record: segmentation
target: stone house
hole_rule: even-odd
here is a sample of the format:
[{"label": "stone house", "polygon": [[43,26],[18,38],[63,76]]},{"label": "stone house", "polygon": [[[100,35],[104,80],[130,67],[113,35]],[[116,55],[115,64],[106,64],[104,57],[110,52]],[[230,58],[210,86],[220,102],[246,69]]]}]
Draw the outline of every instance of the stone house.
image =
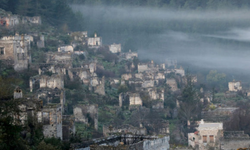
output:
[{"label": "stone house", "polygon": [[69,45],[65,46],[58,47],[58,52],[72,52],[73,54],[74,50],[73,46]]},{"label": "stone house", "polygon": [[70,33],[71,37],[75,40],[73,41],[77,41],[82,42],[83,45],[85,45],[85,41],[88,36],[88,32],[87,31],[84,31],[80,32],[74,32]]},{"label": "stone house", "polygon": [[174,69],[175,73],[176,74],[180,74],[183,78],[185,75],[185,70],[181,67],[178,69]]},{"label": "stone house", "polygon": [[130,107],[132,105],[142,106],[142,100],[139,93],[130,93],[129,96],[129,103]]},{"label": "stone house", "polygon": [[29,23],[34,24],[40,24],[38,25],[42,24],[42,20],[40,16],[29,17],[25,16],[26,17],[22,17],[22,23],[25,24]]},{"label": "stone house", "polygon": [[223,123],[212,123],[204,122],[202,119],[199,123],[199,127],[198,125],[197,129],[198,130],[193,133],[188,133],[188,145],[194,148],[198,147],[199,149],[200,150],[205,150],[209,148],[209,147],[218,148],[219,148],[220,144],[219,142],[221,137],[223,137]]},{"label": "stone house", "polygon": [[151,88],[155,86],[155,80],[144,80],[142,84],[142,88]]},{"label": "stone house", "polygon": [[41,75],[35,76],[30,78],[30,92],[34,91],[33,90],[33,88],[47,88],[56,89],[54,88],[60,89],[64,89],[64,81],[62,76],[60,75],[55,74],[51,76],[43,75],[39,76]]},{"label": "stone house", "polygon": [[148,92],[149,96],[152,100],[160,100],[164,101],[164,89],[149,88],[145,90]]},{"label": "stone house", "polygon": [[7,14],[9,15],[5,16],[0,16],[0,25],[7,27],[13,27],[19,24],[19,20],[18,16],[14,15]]},{"label": "stone house", "polygon": [[32,40],[34,39],[30,36],[26,36],[28,35],[22,36],[17,35],[15,36],[5,37],[1,38],[0,43],[0,60],[11,60],[15,63],[13,64],[15,70],[18,71],[24,70],[28,68],[28,64],[31,63],[30,46],[30,42],[34,41]]},{"label": "stone house", "polygon": [[230,92],[235,92],[243,90],[242,89],[241,82],[237,81],[232,81],[234,82],[230,82],[229,81],[228,86]]},{"label": "stone house", "polygon": [[127,74],[123,74],[121,77],[122,80],[128,80],[132,78],[133,77],[131,73]]},{"label": "stone house", "polygon": [[148,67],[148,65],[146,64],[139,63],[138,66],[138,73],[144,72],[149,70]]},{"label": "stone house", "polygon": [[88,44],[89,48],[100,48],[98,47],[102,46],[102,38],[101,37],[97,37],[97,35],[95,32],[94,37],[89,37],[88,40]]},{"label": "stone house", "polygon": [[100,94],[101,95],[105,95],[105,78],[103,75],[102,79],[100,79],[97,77],[92,77],[90,80],[90,82],[89,89],[95,92],[96,93]]},{"label": "stone house", "polygon": [[38,69],[39,76],[40,75],[44,75],[49,72],[53,74],[66,75],[67,71],[67,68],[64,67],[64,65],[58,64],[39,64]]},{"label": "stone house", "polygon": [[171,87],[171,91],[175,92],[176,90],[177,92],[178,88],[176,80],[173,78],[169,78],[166,80],[166,84],[167,84]]},{"label": "stone house", "polygon": [[121,51],[121,44],[114,44],[116,43],[113,44],[109,46],[109,51],[110,49],[111,53],[120,53]]},{"label": "stone house", "polygon": [[62,122],[62,109],[60,104],[48,104],[43,107],[42,115],[43,121],[43,132],[44,136],[49,138],[54,137],[58,138],[63,139]]},{"label": "stone house", "polygon": [[64,112],[64,105],[66,100],[65,93],[64,89],[60,90],[62,89],[56,89],[58,88],[54,89],[45,88],[41,89],[38,89],[35,94],[37,98],[43,100],[43,103],[44,105],[49,104],[61,104],[62,107],[61,108],[62,112]]},{"label": "stone house", "polygon": [[127,60],[130,60],[138,57],[138,53],[134,52],[133,53],[130,49],[128,53],[123,53],[122,56],[123,57]]},{"label": "stone house", "polygon": [[70,140],[70,139],[75,133],[75,121],[74,116],[70,115],[63,115],[62,120],[62,132],[63,130],[62,135],[63,140],[68,140],[66,141]]},{"label": "stone house", "polygon": [[86,124],[94,123],[93,124],[95,129],[98,130],[98,105],[87,105],[79,104],[75,106],[73,110],[74,115],[75,119],[75,122],[80,122]]},{"label": "stone house", "polygon": [[67,53],[53,52],[49,52],[47,53],[46,54],[46,63],[55,64],[59,64],[63,65],[61,64],[68,66],[68,68],[71,68],[72,66],[72,55],[71,53]]},{"label": "stone house", "polygon": [[14,91],[14,100],[19,99],[21,102],[19,106],[20,111],[18,116],[15,117],[19,119],[19,120],[22,125],[26,125],[24,124],[27,123],[28,119],[33,119],[28,121],[33,121],[41,123],[42,121],[42,114],[43,102],[40,100],[33,97],[23,97],[23,95],[22,91],[18,86]]},{"label": "stone house", "polygon": [[68,70],[68,74],[71,81],[72,81],[76,78],[78,78],[85,84],[89,84],[90,80],[89,82],[89,78],[91,77],[91,74],[89,70],[84,68],[72,68]]}]

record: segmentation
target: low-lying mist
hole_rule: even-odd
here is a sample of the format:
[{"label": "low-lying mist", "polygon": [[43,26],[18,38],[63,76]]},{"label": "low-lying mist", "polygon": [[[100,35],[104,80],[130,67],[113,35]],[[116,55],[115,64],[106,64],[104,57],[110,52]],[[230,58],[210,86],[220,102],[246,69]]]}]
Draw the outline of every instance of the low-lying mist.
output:
[{"label": "low-lying mist", "polygon": [[140,59],[152,59],[159,62],[163,62],[167,59],[173,60],[177,60],[179,64],[189,67],[191,69],[205,68],[209,70],[215,69],[228,72],[229,71],[235,74],[238,73],[249,73],[250,67],[250,62],[248,56],[250,56],[250,19],[249,10],[245,10],[195,11],[183,11],[135,7],[95,6],[77,6],[73,5],[74,11],[80,11],[85,19],[85,29],[89,32],[89,36],[96,32],[103,38],[103,44],[121,43],[124,52],[130,50],[138,51]]}]

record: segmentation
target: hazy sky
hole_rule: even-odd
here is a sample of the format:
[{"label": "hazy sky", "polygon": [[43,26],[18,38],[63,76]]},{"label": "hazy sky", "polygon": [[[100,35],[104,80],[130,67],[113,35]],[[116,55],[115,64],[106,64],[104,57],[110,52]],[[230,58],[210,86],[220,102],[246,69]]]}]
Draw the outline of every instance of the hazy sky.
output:
[{"label": "hazy sky", "polygon": [[211,69],[220,69],[225,68],[229,70],[239,70],[243,72],[249,72],[250,68],[250,62],[249,58],[250,54],[250,11],[247,10],[235,11],[224,10],[220,11],[208,11],[204,12],[200,11],[181,11],[157,9],[136,7],[94,6],[71,6],[82,13],[85,19],[86,28],[89,32],[91,36],[95,31],[103,37],[103,44],[122,43],[123,48],[132,48],[132,50],[137,50],[141,59],[153,59],[156,61],[163,61],[166,59],[177,59],[177,61],[183,64]]}]

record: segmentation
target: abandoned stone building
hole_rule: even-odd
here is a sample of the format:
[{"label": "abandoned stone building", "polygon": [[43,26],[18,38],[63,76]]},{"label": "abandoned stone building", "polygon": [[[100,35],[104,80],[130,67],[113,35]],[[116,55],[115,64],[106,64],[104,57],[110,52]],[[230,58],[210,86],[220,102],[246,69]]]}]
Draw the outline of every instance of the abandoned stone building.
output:
[{"label": "abandoned stone building", "polygon": [[62,113],[61,109],[62,109],[60,104],[48,104],[43,107],[42,117],[43,119],[43,133],[45,137],[50,137],[48,138],[54,137],[58,138],[63,139],[62,122]]},{"label": "abandoned stone building", "polygon": [[5,37],[1,38],[0,43],[0,60],[9,60],[13,61],[13,65],[15,70],[18,71],[24,70],[28,68],[28,64],[31,63],[30,43],[34,39],[30,36],[22,35],[23,36],[15,35],[17,36]]},{"label": "abandoned stone building", "polygon": [[42,24],[42,20],[40,16],[29,17],[25,16],[26,17],[22,17],[22,23],[25,24],[29,23],[34,24],[40,24],[38,25]]},{"label": "abandoned stone building", "polygon": [[67,67],[66,69],[65,66],[60,64],[39,64],[39,66],[32,65],[35,66],[37,69],[38,67],[38,74],[41,75],[45,75],[51,73],[53,74],[66,75],[67,71]]},{"label": "abandoned stone building", "polygon": [[64,81],[62,76],[60,75],[54,74],[50,76],[44,75],[38,75],[30,78],[30,92],[32,92],[35,87],[35,89],[42,88],[60,89],[64,89]]},{"label": "abandoned stone building", "polygon": [[97,37],[97,35],[95,32],[94,37],[89,37],[88,40],[88,44],[89,48],[100,48],[98,47],[102,46],[102,38],[101,37]]},{"label": "abandoned stone building", "polygon": [[130,93],[129,96],[129,105],[131,106],[135,105],[138,106],[142,106],[142,100],[139,93]]},{"label": "abandoned stone building", "polygon": [[228,86],[230,92],[235,92],[243,90],[242,89],[241,82],[237,81],[232,81],[234,82],[230,82],[229,81]]},{"label": "abandoned stone building", "polygon": [[98,105],[87,105],[79,104],[75,106],[73,110],[74,115],[75,119],[75,122],[80,122],[88,125],[89,124],[93,124],[95,129],[98,130]]},{"label": "abandoned stone building", "polygon": [[120,93],[119,96],[119,105],[120,107],[124,106],[128,108],[135,106],[142,106],[142,100],[139,93]]},{"label": "abandoned stone building", "polygon": [[128,53],[123,53],[121,54],[121,58],[127,60],[133,60],[134,58],[138,58],[138,53],[134,52],[133,53],[130,49]]},{"label": "abandoned stone building", "polygon": [[61,64],[62,66],[62,63],[65,67],[70,68],[72,67],[72,55],[71,53],[67,53],[53,52],[50,52],[46,53],[46,63],[49,64]]},{"label": "abandoned stone building", "polygon": [[17,118],[20,124],[23,125],[27,124],[28,121],[34,122],[38,122],[41,123],[42,121],[42,114],[43,102],[39,99],[32,97],[23,97],[23,93],[21,89],[18,86],[14,91],[14,98],[15,100],[19,100],[19,110],[20,108],[19,116],[15,116],[15,118]]},{"label": "abandoned stone building", "polygon": [[75,40],[73,41],[84,42],[81,44],[85,45],[85,40],[88,36],[88,32],[86,31],[82,31],[84,32],[74,32],[70,33],[71,37]]},{"label": "abandoned stone building", "polygon": [[172,92],[173,91],[174,92],[178,90],[178,86],[175,78],[170,78],[166,79],[166,84],[170,86]]},{"label": "abandoned stone building", "polygon": [[174,70],[176,74],[180,74],[183,78],[185,75],[185,70],[181,67],[178,69],[175,68]]},{"label": "abandoned stone building", "polygon": [[92,77],[90,80],[89,89],[90,91],[94,91],[94,92],[99,94],[101,95],[105,95],[105,78],[103,75],[102,79],[100,79],[97,77]]},{"label": "abandoned stone building", "polygon": [[223,123],[211,123],[205,122],[202,120],[201,120],[198,125],[199,125],[197,129],[198,130],[193,133],[188,133],[188,145],[192,147],[193,148],[197,148],[200,150],[205,150],[209,148],[210,147],[216,148],[218,149],[220,147],[220,143],[219,142],[221,137],[223,137]]},{"label": "abandoned stone building", "polygon": [[58,47],[58,52],[72,52],[73,54],[74,50],[73,46],[69,45],[64,46]]},{"label": "abandoned stone building", "polygon": [[120,53],[121,51],[121,44],[114,44],[116,43],[112,44],[109,46],[109,51],[110,49],[111,53]]},{"label": "abandoned stone building", "polygon": [[44,88],[42,89],[38,89],[35,94],[35,95],[38,99],[43,100],[43,103],[44,105],[52,103],[52,104],[54,103],[55,105],[55,103],[63,105],[62,106],[62,112],[66,111],[64,109],[64,105],[66,100],[65,93],[64,89],[56,89],[58,88],[54,89]]},{"label": "abandoned stone building", "polygon": [[10,15],[10,14],[6,16],[0,16],[0,25],[7,27],[13,27],[19,24],[19,20],[18,16],[14,15]]},{"label": "abandoned stone building", "polygon": [[155,100],[160,100],[164,101],[164,89],[149,88],[144,90],[146,90],[146,92],[148,92],[150,99]]},{"label": "abandoned stone building", "polygon": [[76,131],[75,130],[75,120],[73,115],[63,115],[62,122],[62,132],[63,130],[62,136],[63,140],[70,140],[70,138],[74,135]]}]

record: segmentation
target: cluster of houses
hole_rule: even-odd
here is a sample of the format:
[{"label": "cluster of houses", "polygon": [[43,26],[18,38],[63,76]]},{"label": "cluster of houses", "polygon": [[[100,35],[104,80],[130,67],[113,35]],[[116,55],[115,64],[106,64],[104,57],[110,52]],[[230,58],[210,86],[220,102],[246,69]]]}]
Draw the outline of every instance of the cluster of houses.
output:
[{"label": "cluster of houses", "polygon": [[[105,77],[97,77],[97,67],[104,67],[95,60],[87,60],[79,67],[74,67],[73,64],[74,55],[87,55],[85,51],[78,50],[78,51],[73,50],[79,45],[87,45],[89,49],[97,49],[103,46],[102,38],[94,34],[94,37],[88,37],[88,32],[73,32],[69,34],[74,41],[69,45],[63,45],[58,47],[57,52],[46,52],[45,63],[41,64],[32,64],[31,44],[35,45],[39,48],[45,48],[45,37],[41,34],[37,34],[5,36],[0,39],[0,60],[13,66],[16,71],[22,71],[27,69],[31,66],[37,69],[37,75],[30,78],[29,83],[31,96],[24,96],[21,88],[16,88],[14,92],[14,99],[18,99],[22,100],[22,105],[20,105],[21,113],[20,119],[22,124],[26,122],[30,116],[35,116],[38,122],[43,123],[43,132],[45,137],[56,137],[65,140],[69,140],[70,136],[75,133],[75,122],[79,122],[85,124],[89,124],[89,117],[93,120],[95,129],[98,130],[98,105],[93,105],[77,104],[73,109],[73,115],[65,115],[65,110],[66,100],[64,84],[64,78],[67,77],[72,81],[78,79],[84,84],[88,86],[89,90],[100,95],[105,95]],[[139,63],[135,66],[133,59],[138,57],[138,53],[130,51],[126,53],[122,53],[121,44],[113,44],[109,46],[110,52],[117,55],[122,60],[131,61],[129,68],[136,69],[136,71],[129,70],[118,78],[113,78],[109,80],[111,85],[126,86],[130,88],[129,92],[125,92],[119,93],[119,107],[124,107],[130,109],[141,109],[145,103],[151,101],[151,108],[157,110],[164,109],[164,94],[167,87],[172,93],[180,91],[180,83],[187,84],[187,79],[184,69],[175,67],[178,62],[174,61],[158,64],[153,61],[145,63]],[[203,149],[207,149],[211,147],[217,149],[234,149],[234,147],[247,147],[250,143],[249,137],[242,131],[223,132],[223,121],[231,116],[238,108],[234,107],[225,107],[217,106],[214,110],[201,112],[203,120],[193,123],[195,131],[188,133],[188,145],[193,148]],[[132,148],[138,146],[142,149],[169,149],[169,124],[163,121],[158,133],[165,136],[163,138],[159,138],[151,136],[147,136],[147,131],[141,123],[139,127],[128,126],[112,127],[103,126],[103,132],[105,136],[116,133],[129,133],[133,135],[121,135],[118,137],[112,137],[112,143],[109,139],[91,142],[95,145],[86,149],[110,148],[119,147]],[[26,23],[41,24],[41,17],[21,17],[13,15],[0,16],[0,25],[7,27],[12,27],[21,23]],[[233,81],[228,83],[229,91],[225,93],[225,97],[232,96],[243,89],[240,82]],[[201,101],[207,100],[209,103],[212,99],[211,94],[205,93]],[[191,76],[191,82],[197,83],[197,76]],[[84,147],[78,145],[74,149],[80,149]],[[179,103],[176,99],[177,108]],[[137,142],[128,143],[134,140]],[[250,94],[246,93],[248,97]]]}]

